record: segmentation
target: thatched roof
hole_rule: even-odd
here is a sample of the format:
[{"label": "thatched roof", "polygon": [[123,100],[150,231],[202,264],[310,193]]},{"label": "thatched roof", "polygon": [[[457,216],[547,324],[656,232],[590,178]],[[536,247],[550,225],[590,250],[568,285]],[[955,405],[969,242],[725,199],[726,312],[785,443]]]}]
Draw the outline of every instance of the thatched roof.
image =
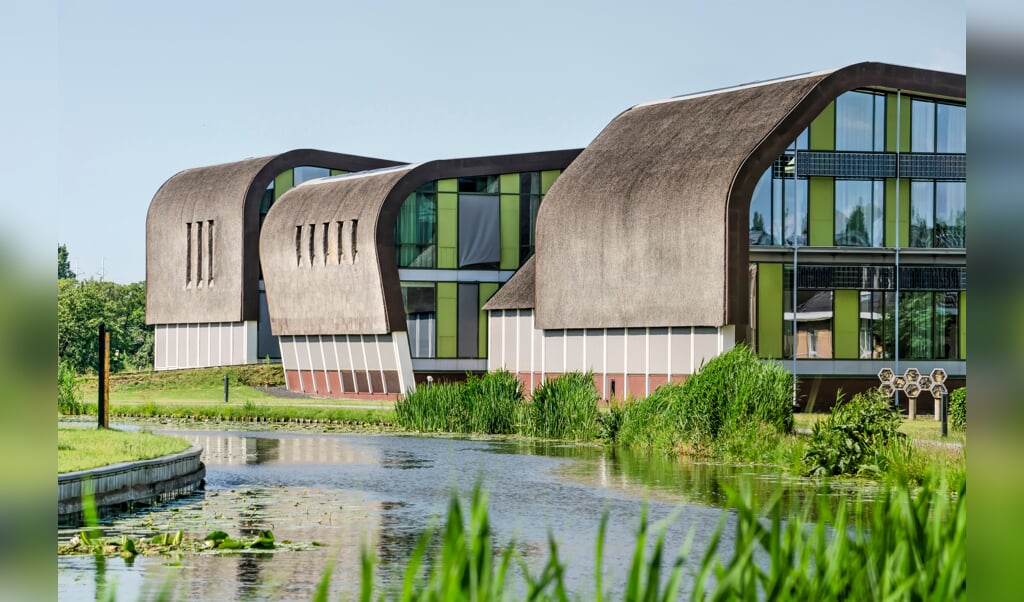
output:
[{"label": "thatched roof", "polygon": [[537,224],[536,317],[538,327],[543,329],[737,324],[741,341],[749,302],[747,287],[749,205],[756,180],[823,108],[843,92],[864,87],[899,89],[963,99],[965,92],[964,76],[876,63],[863,63],[840,69],[639,105],[616,116],[551,188],[539,212]]},{"label": "thatched roof", "polygon": [[[275,155],[185,170],[168,179],[152,198],[147,217],[146,234],[147,324],[211,322],[229,322],[258,319],[258,265],[259,206],[265,189],[276,175],[294,167],[309,165],[349,171],[356,171],[401,164],[393,161],[308,149],[298,149]],[[187,224],[201,221],[208,224],[211,219],[215,225],[213,272],[213,285],[186,286],[186,258]]]},{"label": "thatched roof", "polygon": [[[276,335],[353,334],[382,334],[406,328],[394,242],[394,228],[401,207],[408,195],[424,184],[441,179],[565,168],[580,153],[579,149],[547,152],[433,161],[422,164],[324,179],[299,186],[282,196],[271,209],[265,221],[260,246],[272,331]],[[310,263],[296,261],[296,231],[300,225],[305,233],[309,224],[316,224],[318,240],[324,223],[330,224],[329,248],[337,243],[332,229],[339,221],[349,228],[352,220],[358,220],[356,258],[354,264],[346,258]]]},{"label": "thatched roof", "polygon": [[485,311],[512,309],[530,309],[534,307],[535,261],[532,255],[483,307]]}]

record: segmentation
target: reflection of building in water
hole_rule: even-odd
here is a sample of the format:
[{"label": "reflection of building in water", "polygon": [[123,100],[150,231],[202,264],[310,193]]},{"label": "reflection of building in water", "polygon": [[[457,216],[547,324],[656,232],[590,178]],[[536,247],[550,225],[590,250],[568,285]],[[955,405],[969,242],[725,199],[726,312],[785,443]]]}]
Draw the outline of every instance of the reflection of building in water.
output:
[{"label": "reflection of building in water", "polygon": [[285,437],[281,438],[234,436],[195,434],[186,437],[190,440],[204,447],[203,462],[215,465],[274,464],[373,464],[381,461],[376,451],[354,446],[344,445],[340,439],[327,437]]}]

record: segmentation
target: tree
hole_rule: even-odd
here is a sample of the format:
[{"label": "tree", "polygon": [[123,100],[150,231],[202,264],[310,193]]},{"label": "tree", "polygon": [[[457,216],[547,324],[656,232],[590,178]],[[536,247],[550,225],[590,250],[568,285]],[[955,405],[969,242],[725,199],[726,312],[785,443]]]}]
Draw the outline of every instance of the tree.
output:
[{"label": "tree", "polygon": [[153,327],[145,325],[145,284],[141,282],[126,285],[89,279],[82,281],[65,279],[58,282],[57,316],[58,320],[58,360],[67,362],[76,372],[81,373],[96,370],[98,362],[97,336],[99,324],[104,323],[111,339],[111,370],[116,372],[127,369],[147,369],[153,365]]},{"label": "tree", "polygon": [[58,258],[57,271],[58,279],[76,279],[76,274],[71,269],[69,260],[69,256],[66,245],[62,244],[58,244]]}]

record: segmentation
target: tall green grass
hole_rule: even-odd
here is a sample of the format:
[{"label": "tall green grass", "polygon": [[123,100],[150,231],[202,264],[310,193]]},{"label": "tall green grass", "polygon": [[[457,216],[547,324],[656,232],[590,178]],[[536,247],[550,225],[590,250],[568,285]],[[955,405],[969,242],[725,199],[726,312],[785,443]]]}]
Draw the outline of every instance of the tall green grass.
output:
[{"label": "tall green grass", "polygon": [[[966,485],[951,497],[935,479],[928,479],[916,495],[906,486],[887,489],[872,502],[853,507],[842,504],[834,515],[822,503],[817,522],[808,521],[809,507],[799,514],[783,515],[779,494],[759,504],[748,485],[728,494],[733,511],[724,513],[702,557],[690,558],[693,531],[675,555],[665,551],[666,523],[652,529],[642,511],[622,599],[630,602],[678,600],[687,573],[694,575],[689,600],[961,600],[966,598]],[[488,517],[485,495],[478,486],[473,493],[468,520],[456,495],[451,498],[444,528],[425,530],[405,564],[402,581],[389,591],[376,593],[373,576],[377,561],[365,548],[362,557],[361,599],[416,600],[531,600],[608,599],[603,561],[608,516],[603,516],[595,541],[594,592],[568,592],[565,582],[566,565],[560,560],[557,542],[549,538],[548,555],[539,573],[533,575],[523,562],[518,573],[509,572],[516,557],[511,541],[500,554]],[[734,515],[733,550],[726,555],[722,546],[726,519]],[[314,600],[326,600],[332,569],[328,566]],[[432,562],[427,552],[436,549]]]},{"label": "tall green grass", "polygon": [[791,432],[793,424],[791,396],[793,381],[791,375],[778,363],[761,361],[748,347],[741,345],[714,358],[683,383],[671,383],[661,386],[646,398],[612,410],[622,414],[615,440],[622,445],[660,451],[681,451],[694,455],[719,455],[724,442],[733,447],[740,441],[767,437]]},{"label": "tall green grass", "polygon": [[534,392],[529,405],[529,434],[537,437],[553,439],[566,439],[578,441],[589,441],[596,438],[599,432],[598,417],[598,402],[600,397],[595,387],[592,373],[571,372],[546,381]]},{"label": "tall green grass", "polygon": [[474,432],[496,434],[514,434],[520,431],[524,399],[522,384],[516,376],[507,371],[502,370],[481,376],[469,375],[463,384],[461,393],[467,416],[467,431]]},{"label": "tall green grass", "polygon": [[398,424],[407,429],[424,432],[468,432],[469,421],[467,415],[466,405],[463,401],[461,383],[436,383],[428,386],[418,386],[415,391],[409,393],[395,404],[395,417]]}]

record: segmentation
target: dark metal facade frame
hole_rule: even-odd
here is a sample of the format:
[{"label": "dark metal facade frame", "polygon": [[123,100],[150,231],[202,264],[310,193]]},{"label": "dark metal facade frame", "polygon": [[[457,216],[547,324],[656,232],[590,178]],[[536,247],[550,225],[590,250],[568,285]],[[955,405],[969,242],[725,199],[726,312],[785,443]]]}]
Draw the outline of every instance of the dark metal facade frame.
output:
[{"label": "dark metal facade frame", "polygon": [[725,323],[737,325],[737,336],[746,331],[749,307],[749,237],[748,228],[750,204],[755,186],[763,173],[812,120],[842,93],[863,88],[877,88],[914,91],[914,96],[933,95],[952,100],[966,100],[966,77],[962,75],[877,63],[859,63],[835,71],[825,77],[809,91],[747,156],[736,172],[727,200],[726,266],[725,283],[726,308]]}]

